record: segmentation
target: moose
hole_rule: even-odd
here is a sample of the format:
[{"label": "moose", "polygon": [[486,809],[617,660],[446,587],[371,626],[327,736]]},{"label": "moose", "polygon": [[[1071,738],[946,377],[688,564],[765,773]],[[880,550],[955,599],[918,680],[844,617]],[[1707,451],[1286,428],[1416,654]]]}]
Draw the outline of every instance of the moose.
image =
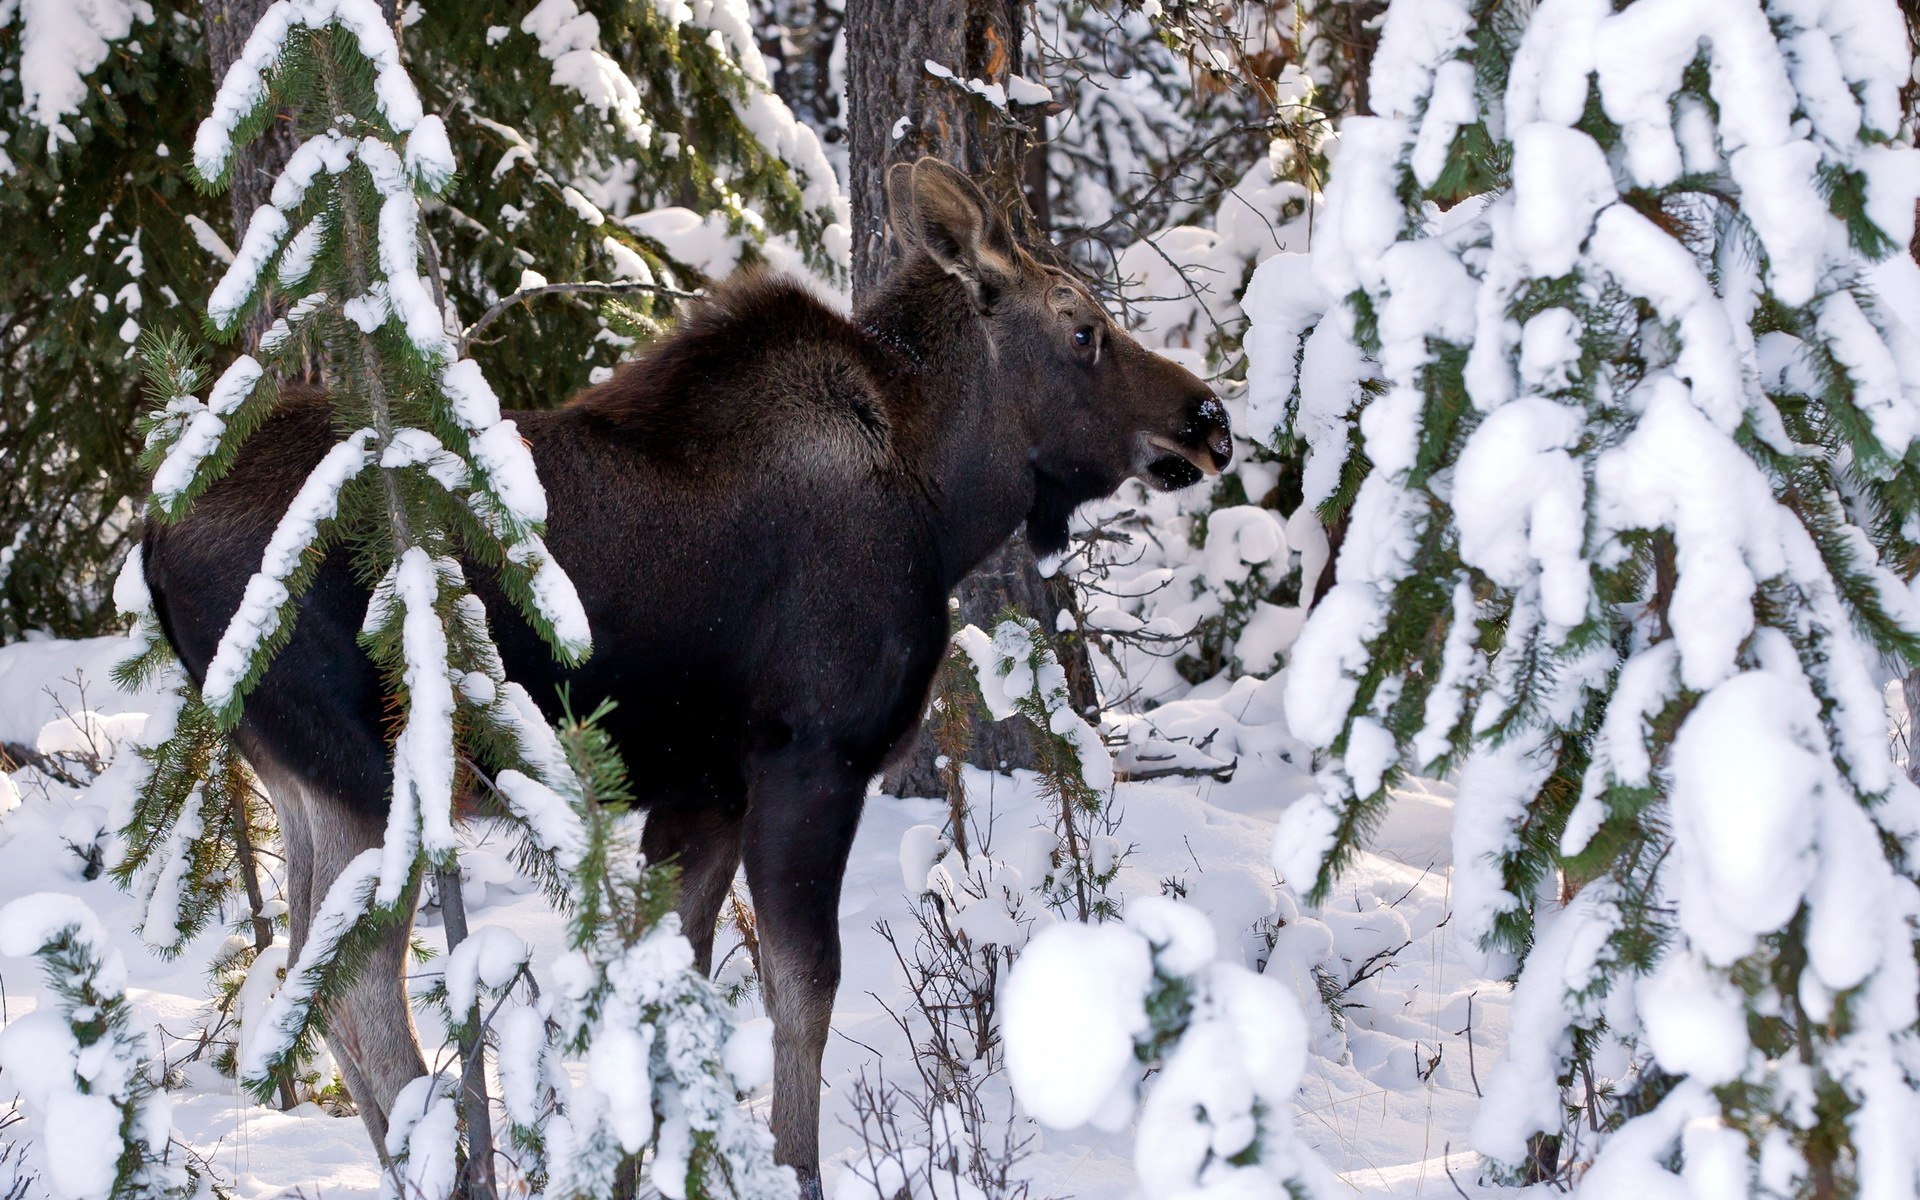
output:
[{"label": "moose", "polygon": [[[837,916],[842,878],[869,783],[914,730],[948,641],[949,591],[1021,526],[1041,554],[1065,549],[1072,511],[1136,476],[1162,491],[1186,487],[1226,467],[1233,443],[1224,410],[1204,381],[1128,337],[1075,278],[1019,244],[1006,219],[963,174],[934,159],[894,166],[885,181],[899,265],[849,320],[791,279],[744,271],[692,304],[681,324],[607,379],[552,411],[514,413],[551,499],[547,545],[575,583],[595,636],[590,660],[564,669],[482,568],[468,565],[511,676],[557,715],[562,684],[576,707],[614,700],[603,726],[632,763],[646,859],[679,866],[678,910],[701,971],[709,970],[718,911],[742,863],[757,915],[765,999],[776,1033],[772,1123],[778,1155],[818,1197],[820,1067],[841,966]],[[382,839],[392,768],[382,681],[356,641],[370,593],[344,553],[325,559],[299,605],[293,631],[247,703],[236,742],[271,794],[285,843],[293,955],[299,955],[313,913],[344,866]],[[281,512],[332,440],[325,403],[289,393],[224,476],[178,524],[148,523],[143,566],[165,635],[199,682]],[[346,994],[328,1004],[328,1038],[351,1096],[378,1146],[398,1091],[425,1070],[402,982],[410,931],[391,931]]]}]

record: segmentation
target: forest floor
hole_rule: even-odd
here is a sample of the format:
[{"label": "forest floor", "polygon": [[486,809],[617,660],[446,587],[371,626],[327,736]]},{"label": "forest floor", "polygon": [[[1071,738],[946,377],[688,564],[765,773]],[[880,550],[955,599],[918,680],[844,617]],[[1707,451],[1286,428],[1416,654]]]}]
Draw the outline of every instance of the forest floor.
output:
[{"label": "forest floor", "polygon": [[[1273,919],[1295,911],[1270,862],[1273,822],[1305,785],[1302,751],[1283,729],[1277,679],[1200,688],[1152,715],[1190,735],[1212,725],[1239,753],[1231,782],[1184,778],[1117,786],[1118,840],[1130,847],[1114,889],[1123,896],[1181,893],[1213,918],[1223,952],[1283,978],[1299,995],[1315,1034],[1314,1053],[1296,1105],[1301,1131],[1358,1197],[1476,1195],[1481,1160],[1465,1148],[1477,1091],[1506,1041],[1508,986],[1480,975],[1448,934],[1451,796],[1445,785],[1419,783],[1403,791],[1373,846],[1323,909],[1303,912],[1277,937]],[[306,1102],[289,1113],[247,1102],[204,1056],[187,1063],[208,1011],[206,964],[229,935],[210,929],[171,962],[158,958],[139,941],[134,901],[107,878],[86,879],[83,849],[101,841],[125,774],[111,769],[86,786],[67,785],[31,769],[15,772],[12,812],[0,787],[0,902],[44,889],[80,895],[102,918],[129,967],[132,997],[159,1032],[168,1063],[179,1063],[176,1129],[240,1200],[297,1192],[312,1199],[372,1196],[377,1174],[361,1122]],[[910,936],[914,928],[907,878],[926,869],[914,847],[945,820],[944,803],[874,794],[868,801],[840,906],[845,965],[825,1067],[823,1129],[827,1189],[862,1150],[853,1103],[859,1080],[913,1081],[908,1039],[892,1015],[909,1009],[905,977],[880,927]],[[0,741],[32,746],[47,723],[89,708],[109,735],[128,736],[153,698],[119,694],[108,677],[122,640],[31,641],[0,648]],[[1137,1196],[1128,1133],[1048,1132],[1022,1119],[1014,1132],[1033,1138],[1017,1168],[1033,1200]],[[469,921],[512,928],[537,948],[536,967],[562,947],[562,922],[529,883],[515,875],[498,832],[472,828],[464,858]],[[966,783],[976,822],[990,820],[997,851],[1051,825],[1035,778],[969,772]],[[17,1018],[35,1007],[41,975],[34,961],[0,958],[0,1017]],[[740,983],[748,960],[725,927],[716,954],[722,983]],[[430,1062],[448,1053],[438,1021],[423,1009],[419,1019]],[[424,913],[417,930],[424,946],[444,949],[436,915]],[[438,958],[417,968],[411,983],[424,992],[439,972]],[[759,997],[745,987],[741,1017],[759,1018]],[[0,1143],[20,1133],[0,1125]]]}]

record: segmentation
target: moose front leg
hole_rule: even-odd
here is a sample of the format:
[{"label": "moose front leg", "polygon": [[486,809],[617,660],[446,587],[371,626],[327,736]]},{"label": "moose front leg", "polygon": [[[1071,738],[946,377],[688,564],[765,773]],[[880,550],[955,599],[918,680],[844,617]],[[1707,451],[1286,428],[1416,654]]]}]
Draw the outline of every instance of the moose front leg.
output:
[{"label": "moose front leg", "polygon": [[819,1199],[819,1109],[822,1061],[841,964],[838,915],[842,879],[863,803],[866,779],[849,769],[845,756],[836,751],[794,745],[755,760],[751,774],[751,794],[744,827],[743,854],[760,937],[762,985],[775,1033],[775,1076],[771,1116],[778,1161],[793,1167],[800,1178],[803,1200]]},{"label": "moose front leg", "polygon": [[679,870],[678,910],[684,933],[693,947],[696,969],[709,975],[718,916],[741,860],[741,804],[737,798],[723,802],[715,800],[698,807],[686,802],[658,803],[647,815],[642,834],[641,851],[649,865],[671,865]]}]

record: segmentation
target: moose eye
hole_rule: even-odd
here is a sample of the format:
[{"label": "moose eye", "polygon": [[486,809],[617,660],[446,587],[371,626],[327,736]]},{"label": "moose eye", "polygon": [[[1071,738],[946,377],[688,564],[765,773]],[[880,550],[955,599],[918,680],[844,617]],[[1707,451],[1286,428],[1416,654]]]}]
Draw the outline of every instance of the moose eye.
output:
[{"label": "moose eye", "polygon": [[1084,348],[1092,344],[1094,333],[1092,326],[1084,326],[1074,331],[1073,339],[1076,346]]}]

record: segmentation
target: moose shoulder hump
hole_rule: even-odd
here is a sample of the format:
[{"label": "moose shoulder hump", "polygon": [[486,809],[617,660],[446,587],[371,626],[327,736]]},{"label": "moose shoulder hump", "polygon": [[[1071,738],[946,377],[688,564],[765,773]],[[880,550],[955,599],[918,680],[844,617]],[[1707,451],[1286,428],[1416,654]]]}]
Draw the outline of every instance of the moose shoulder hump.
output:
[{"label": "moose shoulder hump", "polygon": [[566,407],[640,440],[649,458],[661,462],[698,457],[711,467],[718,459],[763,469],[781,459],[816,466],[832,464],[867,470],[884,465],[893,453],[893,416],[888,395],[898,366],[876,343],[797,280],[759,270],[734,277],[691,305],[680,324],[606,381],[577,395]]}]

